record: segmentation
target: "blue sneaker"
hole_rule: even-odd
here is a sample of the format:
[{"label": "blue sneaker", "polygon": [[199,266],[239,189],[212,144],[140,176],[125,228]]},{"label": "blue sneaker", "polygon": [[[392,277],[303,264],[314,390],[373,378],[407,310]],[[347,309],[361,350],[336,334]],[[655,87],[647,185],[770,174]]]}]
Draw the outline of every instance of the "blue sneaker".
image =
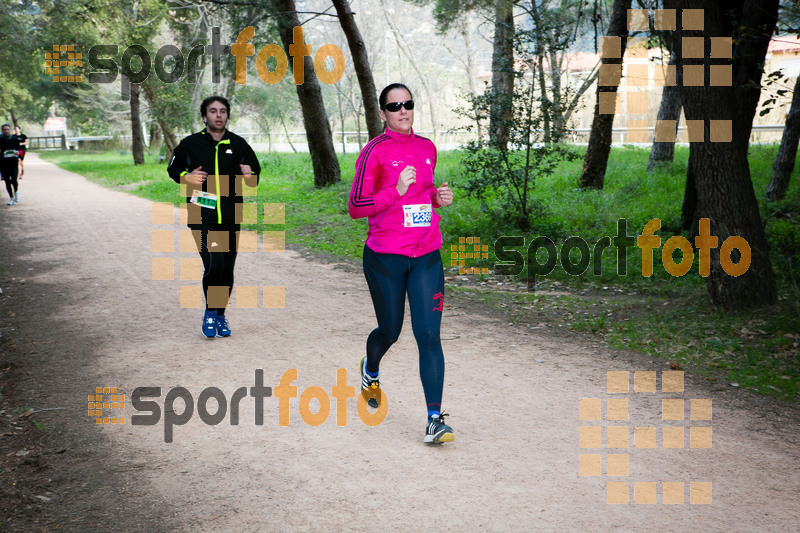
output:
[{"label": "blue sneaker", "polygon": [[214,310],[206,310],[203,321],[202,330],[203,335],[209,338],[215,337],[217,334],[216,318],[217,312]]},{"label": "blue sneaker", "polygon": [[226,337],[231,335],[231,331],[228,325],[227,318],[223,315],[217,314],[215,318],[216,331],[216,335],[220,337]]}]

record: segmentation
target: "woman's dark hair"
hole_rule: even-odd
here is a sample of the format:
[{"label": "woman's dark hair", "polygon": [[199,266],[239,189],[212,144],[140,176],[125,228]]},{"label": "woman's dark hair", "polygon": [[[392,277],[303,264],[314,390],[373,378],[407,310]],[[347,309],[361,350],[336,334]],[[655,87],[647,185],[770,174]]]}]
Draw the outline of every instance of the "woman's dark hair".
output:
[{"label": "woman's dark hair", "polygon": [[209,96],[202,101],[200,108],[201,116],[205,117],[206,115],[208,106],[212,103],[216,101],[222,103],[226,108],[228,116],[230,116],[230,105],[227,99],[221,96]]},{"label": "woman's dark hair", "polygon": [[388,94],[391,91],[395,89],[403,89],[407,91],[413,100],[413,95],[409,88],[405,85],[401,83],[392,83],[384,88],[380,94],[379,99],[379,105],[381,110],[383,110],[387,102]]}]

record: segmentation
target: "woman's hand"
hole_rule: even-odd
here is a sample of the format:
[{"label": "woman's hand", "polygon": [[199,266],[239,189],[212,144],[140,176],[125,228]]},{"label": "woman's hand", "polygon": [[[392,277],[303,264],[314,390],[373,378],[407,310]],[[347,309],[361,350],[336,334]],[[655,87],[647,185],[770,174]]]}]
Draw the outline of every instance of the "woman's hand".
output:
[{"label": "woman's hand", "polygon": [[184,175],[183,178],[185,182],[192,185],[199,186],[203,184],[206,180],[208,174],[204,171],[203,171],[201,166],[193,170],[189,173]]},{"label": "woman's hand", "polygon": [[405,167],[398,177],[397,188],[398,193],[402,196],[406,194],[410,185],[416,182],[416,171],[415,167],[409,165]]},{"label": "woman's hand", "polygon": [[453,198],[453,194],[452,190],[448,187],[448,183],[444,182],[437,190],[437,192],[434,198],[439,205],[443,207],[452,204]]}]

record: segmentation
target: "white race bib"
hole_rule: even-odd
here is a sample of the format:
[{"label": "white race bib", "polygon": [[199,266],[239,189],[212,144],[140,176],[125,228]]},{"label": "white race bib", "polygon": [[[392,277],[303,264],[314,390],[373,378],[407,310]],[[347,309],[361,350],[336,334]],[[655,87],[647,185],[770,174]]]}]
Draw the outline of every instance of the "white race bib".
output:
[{"label": "white race bib", "polygon": [[403,206],[404,214],[404,227],[428,227],[431,225],[432,215],[432,208],[431,204],[412,204]]},{"label": "white race bib", "polygon": [[195,189],[193,192],[190,202],[204,208],[216,209],[218,198],[218,196],[207,192]]}]

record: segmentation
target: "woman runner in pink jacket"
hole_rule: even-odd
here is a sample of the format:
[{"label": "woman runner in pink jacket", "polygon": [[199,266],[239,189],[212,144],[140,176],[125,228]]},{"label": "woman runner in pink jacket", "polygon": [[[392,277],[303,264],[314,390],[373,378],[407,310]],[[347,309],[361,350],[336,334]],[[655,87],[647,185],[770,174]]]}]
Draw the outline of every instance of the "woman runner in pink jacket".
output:
[{"label": "woman runner in pink jacket", "polygon": [[[420,374],[427,405],[427,422],[424,443],[437,443],[454,441],[453,429],[445,423],[441,407],[444,376],[444,359],[440,338],[440,328],[444,294],[444,277],[440,251],[442,238],[439,226],[439,216],[433,210],[452,204],[453,194],[446,182],[437,188],[433,182],[437,151],[433,142],[413,133],[414,103],[410,90],[403,84],[395,83],[384,88],[379,97],[381,119],[385,122],[385,132],[371,140],[362,150],[356,163],[356,171],[349,201],[349,212],[352,218],[369,217],[369,230],[363,254],[363,266],[379,326],[367,338],[366,353],[359,365],[362,378],[362,390],[378,389],[380,360],[398,338],[402,327],[406,292],[408,296],[414,335],[419,349]],[[380,395],[373,392],[367,402],[376,409]]]}]

